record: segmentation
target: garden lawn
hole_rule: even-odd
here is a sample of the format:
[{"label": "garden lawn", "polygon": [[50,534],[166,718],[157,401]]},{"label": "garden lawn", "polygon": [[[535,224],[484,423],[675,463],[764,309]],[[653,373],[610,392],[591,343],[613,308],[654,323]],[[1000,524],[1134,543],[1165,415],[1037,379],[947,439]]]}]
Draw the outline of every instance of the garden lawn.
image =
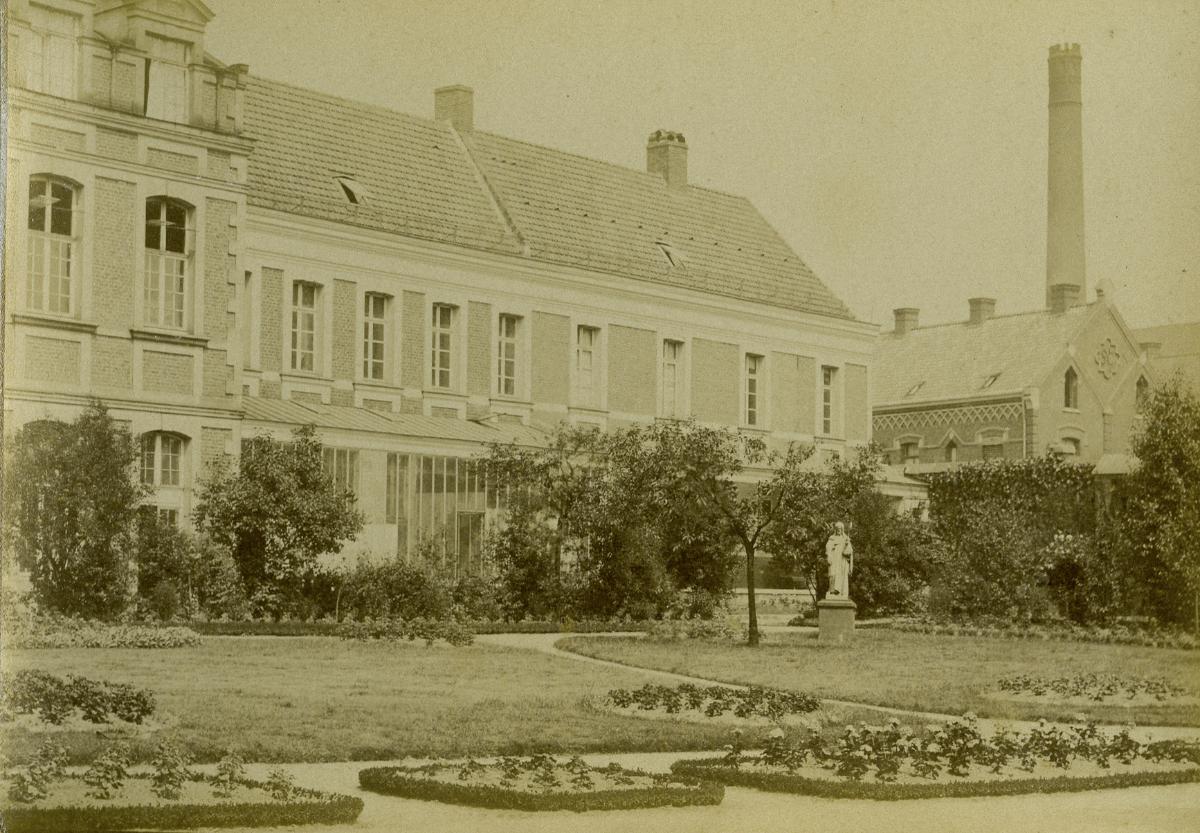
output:
[{"label": "garden lawn", "polygon": [[[200,761],[218,760],[226,748],[237,749],[246,760],[304,762],[395,759],[403,757],[453,757],[536,752],[567,753],[714,749],[728,742],[728,727],[682,722],[654,721],[614,714],[588,705],[601,702],[611,687],[640,687],[646,676],[521,650],[483,645],[460,648],[419,643],[361,643],[325,637],[205,637],[199,647],[175,649],[65,649],[5,650],[2,672],[34,667],[57,675],[77,674],[151,689],[159,705],[152,720],[167,727],[133,735],[135,757],[145,761],[163,734],[177,738]],[[46,736],[68,747],[72,761],[86,761],[108,742],[90,725],[86,730],[42,734],[9,727],[2,741],[9,756],[21,760]]]},{"label": "garden lawn", "polygon": [[818,696],[927,712],[961,714],[970,710],[982,717],[1014,719],[1070,719],[1082,711],[1100,722],[1200,726],[1200,705],[1060,705],[993,698],[1000,677],[1020,673],[1050,678],[1082,673],[1105,673],[1162,678],[1200,693],[1200,651],[1194,651],[1082,643],[937,636],[859,627],[850,646],[818,645],[815,631],[767,635],[760,647],[683,640],[670,642],[618,637],[573,637],[557,642],[560,648],[603,659],[731,683],[760,685],[810,693]]}]

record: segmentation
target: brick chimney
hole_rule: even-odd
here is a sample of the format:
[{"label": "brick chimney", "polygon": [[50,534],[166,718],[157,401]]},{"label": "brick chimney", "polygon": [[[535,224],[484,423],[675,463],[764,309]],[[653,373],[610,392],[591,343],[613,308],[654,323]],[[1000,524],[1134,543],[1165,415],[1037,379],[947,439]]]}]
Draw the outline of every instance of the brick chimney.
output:
[{"label": "brick chimney", "polygon": [[473,128],[473,88],[461,85],[453,85],[437,88],[434,92],[434,117],[436,121],[448,121],[454,129],[460,132],[471,132]]},{"label": "brick chimney", "polygon": [[1057,314],[1065,313],[1070,308],[1077,305],[1080,287],[1074,284],[1060,283],[1050,287],[1050,297],[1049,308],[1052,313]]},{"label": "brick chimney", "polygon": [[1052,292],[1056,284],[1072,284],[1078,287],[1077,303],[1085,303],[1087,295],[1085,271],[1081,72],[1081,51],[1078,43],[1050,46],[1048,59],[1049,83],[1046,289],[1046,306],[1052,306]]},{"label": "brick chimney", "polygon": [[996,303],[996,299],[988,297],[975,297],[968,299],[969,307],[969,324],[974,325],[978,325],[993,317]]},{"label": "brick chimney", "polygon": [[647,145],[647,173],[662,175],[669,188],[684,188],[687,184],[687,143],[682,133],[662,130],[658,130],[650,135]]},{"label": "brick chimney", "polygon": [[919,308],[897,308],[893,310],[894,318],[894,329],[893,334],[896,336],[901,336],[918,327],[919,312]]}]

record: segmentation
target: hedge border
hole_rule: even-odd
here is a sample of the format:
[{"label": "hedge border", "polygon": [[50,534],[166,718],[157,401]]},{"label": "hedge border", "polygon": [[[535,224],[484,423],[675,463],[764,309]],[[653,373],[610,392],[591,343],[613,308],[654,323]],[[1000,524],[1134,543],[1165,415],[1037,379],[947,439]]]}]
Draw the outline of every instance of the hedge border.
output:
[{"label": "hedge border", "polygon": [[[341,636],[343,627],[350,622],[310,621],[282,621],[278,622],[262,621],[196,621],[187,623],[187,627],[202,635],[211,636]],[[533,633],[560,633],[565,635],[606,632],[635,633],[644,632],[652,623],[648,621],[627,621],[618,622],[590,621],[570,622],[534,621],[509,622],[489,620],[465,620],[460,623],[476,634]]]},{"label": "hedge border", "polygon": [[[725,786],[714,780],[685,778],[680,780],[689,786],[659,785],[626,789],[585,792],[529,793],[491,785],[476,785],[442,782],[419,776],[416,770],[399,767],[374,767],[359,771],[359,782],[362,789],[392,796],[488,808],[530,811],[575,811],[638,809],[666,806],[694,806],[717,805],[723,801]],[[635,770],[623,770],[626,774],[644,776],[648,774]]]},{"label": "hedge border", "polygon": [[[3,809],[3,821],[9,833],[73,833],[87,831],[172,830],[206,827],[265,827],[307,824],[343,824],[355,822],[364,807],[359,797],[298,788],[294,793],[300,800],[202,804],[109,805],[78,807],[41,807],[10,804]],[[244,785],[263,788],[262,782],[243,780]]]},{"label": "hedge border", "polygon": [[1167,785],[1200,782],[1200,768],[1161,772],[1114,773],[1109,775],[978,781],[942,781],[918,784],[908,784],[822,779],[784,773],[737,769],[725,765],[720,758],[677,760],[671,767],[671,772],[691,777],[716,779],[729,786],[747,787],[764,791],[794,793],[826,798],[865,799],[886,801],[939,798],[988,797],[1041,793],[1076,792],[1101,789]]}]

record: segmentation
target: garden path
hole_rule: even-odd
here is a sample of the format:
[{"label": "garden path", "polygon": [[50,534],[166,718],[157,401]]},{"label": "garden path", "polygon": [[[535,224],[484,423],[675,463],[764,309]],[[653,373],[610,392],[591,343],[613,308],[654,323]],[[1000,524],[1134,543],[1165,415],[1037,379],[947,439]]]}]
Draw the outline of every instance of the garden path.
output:
[{"label": "garden path", "polygon": [[[542,652],[559,658],[592,663],[624,669],[634,669],[651,677],[676,683],[691,683],[697,685],[719,685],[742,689],[747,686],[642,667],[583,655],[557,647],[557,642],[572,636],[605,636],[628,637],[641,634],[619,633],[568,634],[560,633],[530,634],[490,634],[477,636],[476,640],[482,643]],[[920,719],[932,722],[943,722],[955,719],[958,715],[929,712],[919,712],[842,700],[822,699],[822,704],[830,706],[851,706],[878,712],[881,716],[894,715]],[[1139,726],[1132,734],[1140,741],[1179,739],[1200,739],[1200,727],[1165,727]],[[1036,721],[1020,721],[979,719],[980,730],[989,733],[996,727],[1003,725],[1011,729],[1029,729],[1036,725]],[[763,632],[796,632],[797,628],[782,626],[763,627]]]}]

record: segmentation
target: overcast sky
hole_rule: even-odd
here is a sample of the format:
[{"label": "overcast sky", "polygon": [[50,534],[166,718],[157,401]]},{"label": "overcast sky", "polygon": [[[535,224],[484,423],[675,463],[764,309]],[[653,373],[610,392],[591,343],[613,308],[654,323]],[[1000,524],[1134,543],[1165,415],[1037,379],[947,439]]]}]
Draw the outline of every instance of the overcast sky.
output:
[{"label": "overcast sky", "polygon": [[431,115],[433,88],[456,82],[475,87],[476,128],[638,168],[643,167],[645,138],[658,127],[683,132],[688,139],[690,181],[749,197],[809,265],[862,318],[890,326],[892,307],[919,306],[923,323],[964,319],[969,295],[998,297],[998,313],[1039,308],[1045,291],[1046,48],[1063,40],[1082,43],[1086,227],[1089,287],[1106,277],[1117,287],[1117,303],[1132,326],[1200,320],[1200,0],[994,0],[693,2],[670,0],[206,0],[217,15],[208,28],[207,49],[221,61],[248,63],[255,74],[420,115]]}]

